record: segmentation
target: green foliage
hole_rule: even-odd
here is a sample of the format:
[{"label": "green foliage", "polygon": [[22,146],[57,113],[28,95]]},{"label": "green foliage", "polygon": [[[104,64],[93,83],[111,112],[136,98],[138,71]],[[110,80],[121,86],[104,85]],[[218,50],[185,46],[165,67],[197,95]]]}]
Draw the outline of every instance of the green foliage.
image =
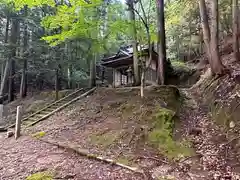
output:
[{"label": "green foliage", "polygon": [[52,173],[46,171],[44,172],[39,172],[31,175],[26,178],[26,180],[53,180],[53,176]]}]

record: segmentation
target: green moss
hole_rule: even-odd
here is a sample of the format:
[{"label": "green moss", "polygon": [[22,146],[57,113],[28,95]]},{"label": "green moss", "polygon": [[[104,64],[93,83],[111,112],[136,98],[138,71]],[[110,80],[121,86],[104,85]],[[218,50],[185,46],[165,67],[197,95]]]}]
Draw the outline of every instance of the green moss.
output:
[{"label": "green moss", "polygon": [[31,175],[26,178],[26,180],[53,180],[53,177],[52,173],[45,171],[47,172],[39,172]]},{"label": "green moss", "polygon": [[104,147],[107,147],[111,145],[117,140],[119,136],[119,132],[110,132],[100,135],[95,134],[90,136],[90,139],[91,143],[101,145]]},{"label": "green moss", "polygon": [[174,140],[172,136],[173,133],[174,121],[175,112],[172,111],[168,109],[163,108],[158,111],[155,116],[153,120],[154,120],[154,128],[149,132],[148,137],[148,142],[158,149],[160,153],[164,155],[168,158],[173,160],[178,159],[182,157],[189,156],[193,153],[192,149],[190,148],[191,144],[187,141],[186,140],[182,141],[179,142]]},{"label": "green moss", "polygon": [[175,117],[175,112],[169,109],[165,108],[159,108],[155,114],[153,115],[154,127],[157,128],[172,129],[174,123],[173,120],[174,115]]},{"label": "green moss", "polygon": [[37,132],[37,133],[30,135],[33,137],[38,139],[44,137],[46,134],[46,132],[42,131],[41,132]]}]

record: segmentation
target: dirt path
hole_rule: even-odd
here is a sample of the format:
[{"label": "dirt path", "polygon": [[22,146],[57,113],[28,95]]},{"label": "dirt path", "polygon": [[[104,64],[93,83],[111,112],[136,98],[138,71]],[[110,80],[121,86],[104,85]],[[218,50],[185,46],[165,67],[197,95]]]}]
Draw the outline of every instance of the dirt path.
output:
[{"label": "dirt path", "polygon": [[66,179],[79,180],[96,180],[100,179],[109,180],[141,180],[142,177],[134,174],[124,169],[118,167],[88,159],[67,151],[58,148],[58,147],[47,144],[44,143],[26,136],[22,136],[21,138],[16,141],[12,138],[13,139],[4,139],[2,136],[0,139],[1,143],[0,148],[0,180],[23,180],[29,175],[37,172],[46,171],[50,171],[55,173],[55,179],[61,179],[68,180]]}]

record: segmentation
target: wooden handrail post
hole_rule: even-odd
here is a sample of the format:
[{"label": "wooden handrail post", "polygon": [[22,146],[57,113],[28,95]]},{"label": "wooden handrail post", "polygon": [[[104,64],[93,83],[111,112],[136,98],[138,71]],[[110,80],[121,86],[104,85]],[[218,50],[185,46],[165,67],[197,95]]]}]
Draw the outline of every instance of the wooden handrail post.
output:
[{"label": "wooden handrail post", "polygon": [[22,107],[21,106],[17,106],[16,122],[15,129],[15,139],[19,138],[20,137],[21,125],[21,120],[22,116],[20,115],[22,115],[21,110],[22,112]]}]

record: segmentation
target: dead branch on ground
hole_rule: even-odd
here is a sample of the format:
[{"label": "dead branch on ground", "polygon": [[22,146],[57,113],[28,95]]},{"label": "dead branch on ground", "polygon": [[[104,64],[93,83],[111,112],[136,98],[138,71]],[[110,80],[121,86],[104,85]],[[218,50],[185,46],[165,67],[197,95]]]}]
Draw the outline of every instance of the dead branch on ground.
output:
[{"label": "dead branch on ground", "polygon": [[78,154],[79,155],[87,157],[87,158],[95,160],[109,164],[118,166],[136,173],[140,173],[140,174],[144,175],[144,174],[143,170],[136,167],[132,167],[122,164],[111,159],[104,158],[104,157],[89,153],[87,150],[81,149],[78,147],[74,145],[70,144],[58,143],[53,141],[40,139],[39,140],[45,143],[53,145],[58,147],[62,149],[66,149],[66,150],[74,152]]}]

